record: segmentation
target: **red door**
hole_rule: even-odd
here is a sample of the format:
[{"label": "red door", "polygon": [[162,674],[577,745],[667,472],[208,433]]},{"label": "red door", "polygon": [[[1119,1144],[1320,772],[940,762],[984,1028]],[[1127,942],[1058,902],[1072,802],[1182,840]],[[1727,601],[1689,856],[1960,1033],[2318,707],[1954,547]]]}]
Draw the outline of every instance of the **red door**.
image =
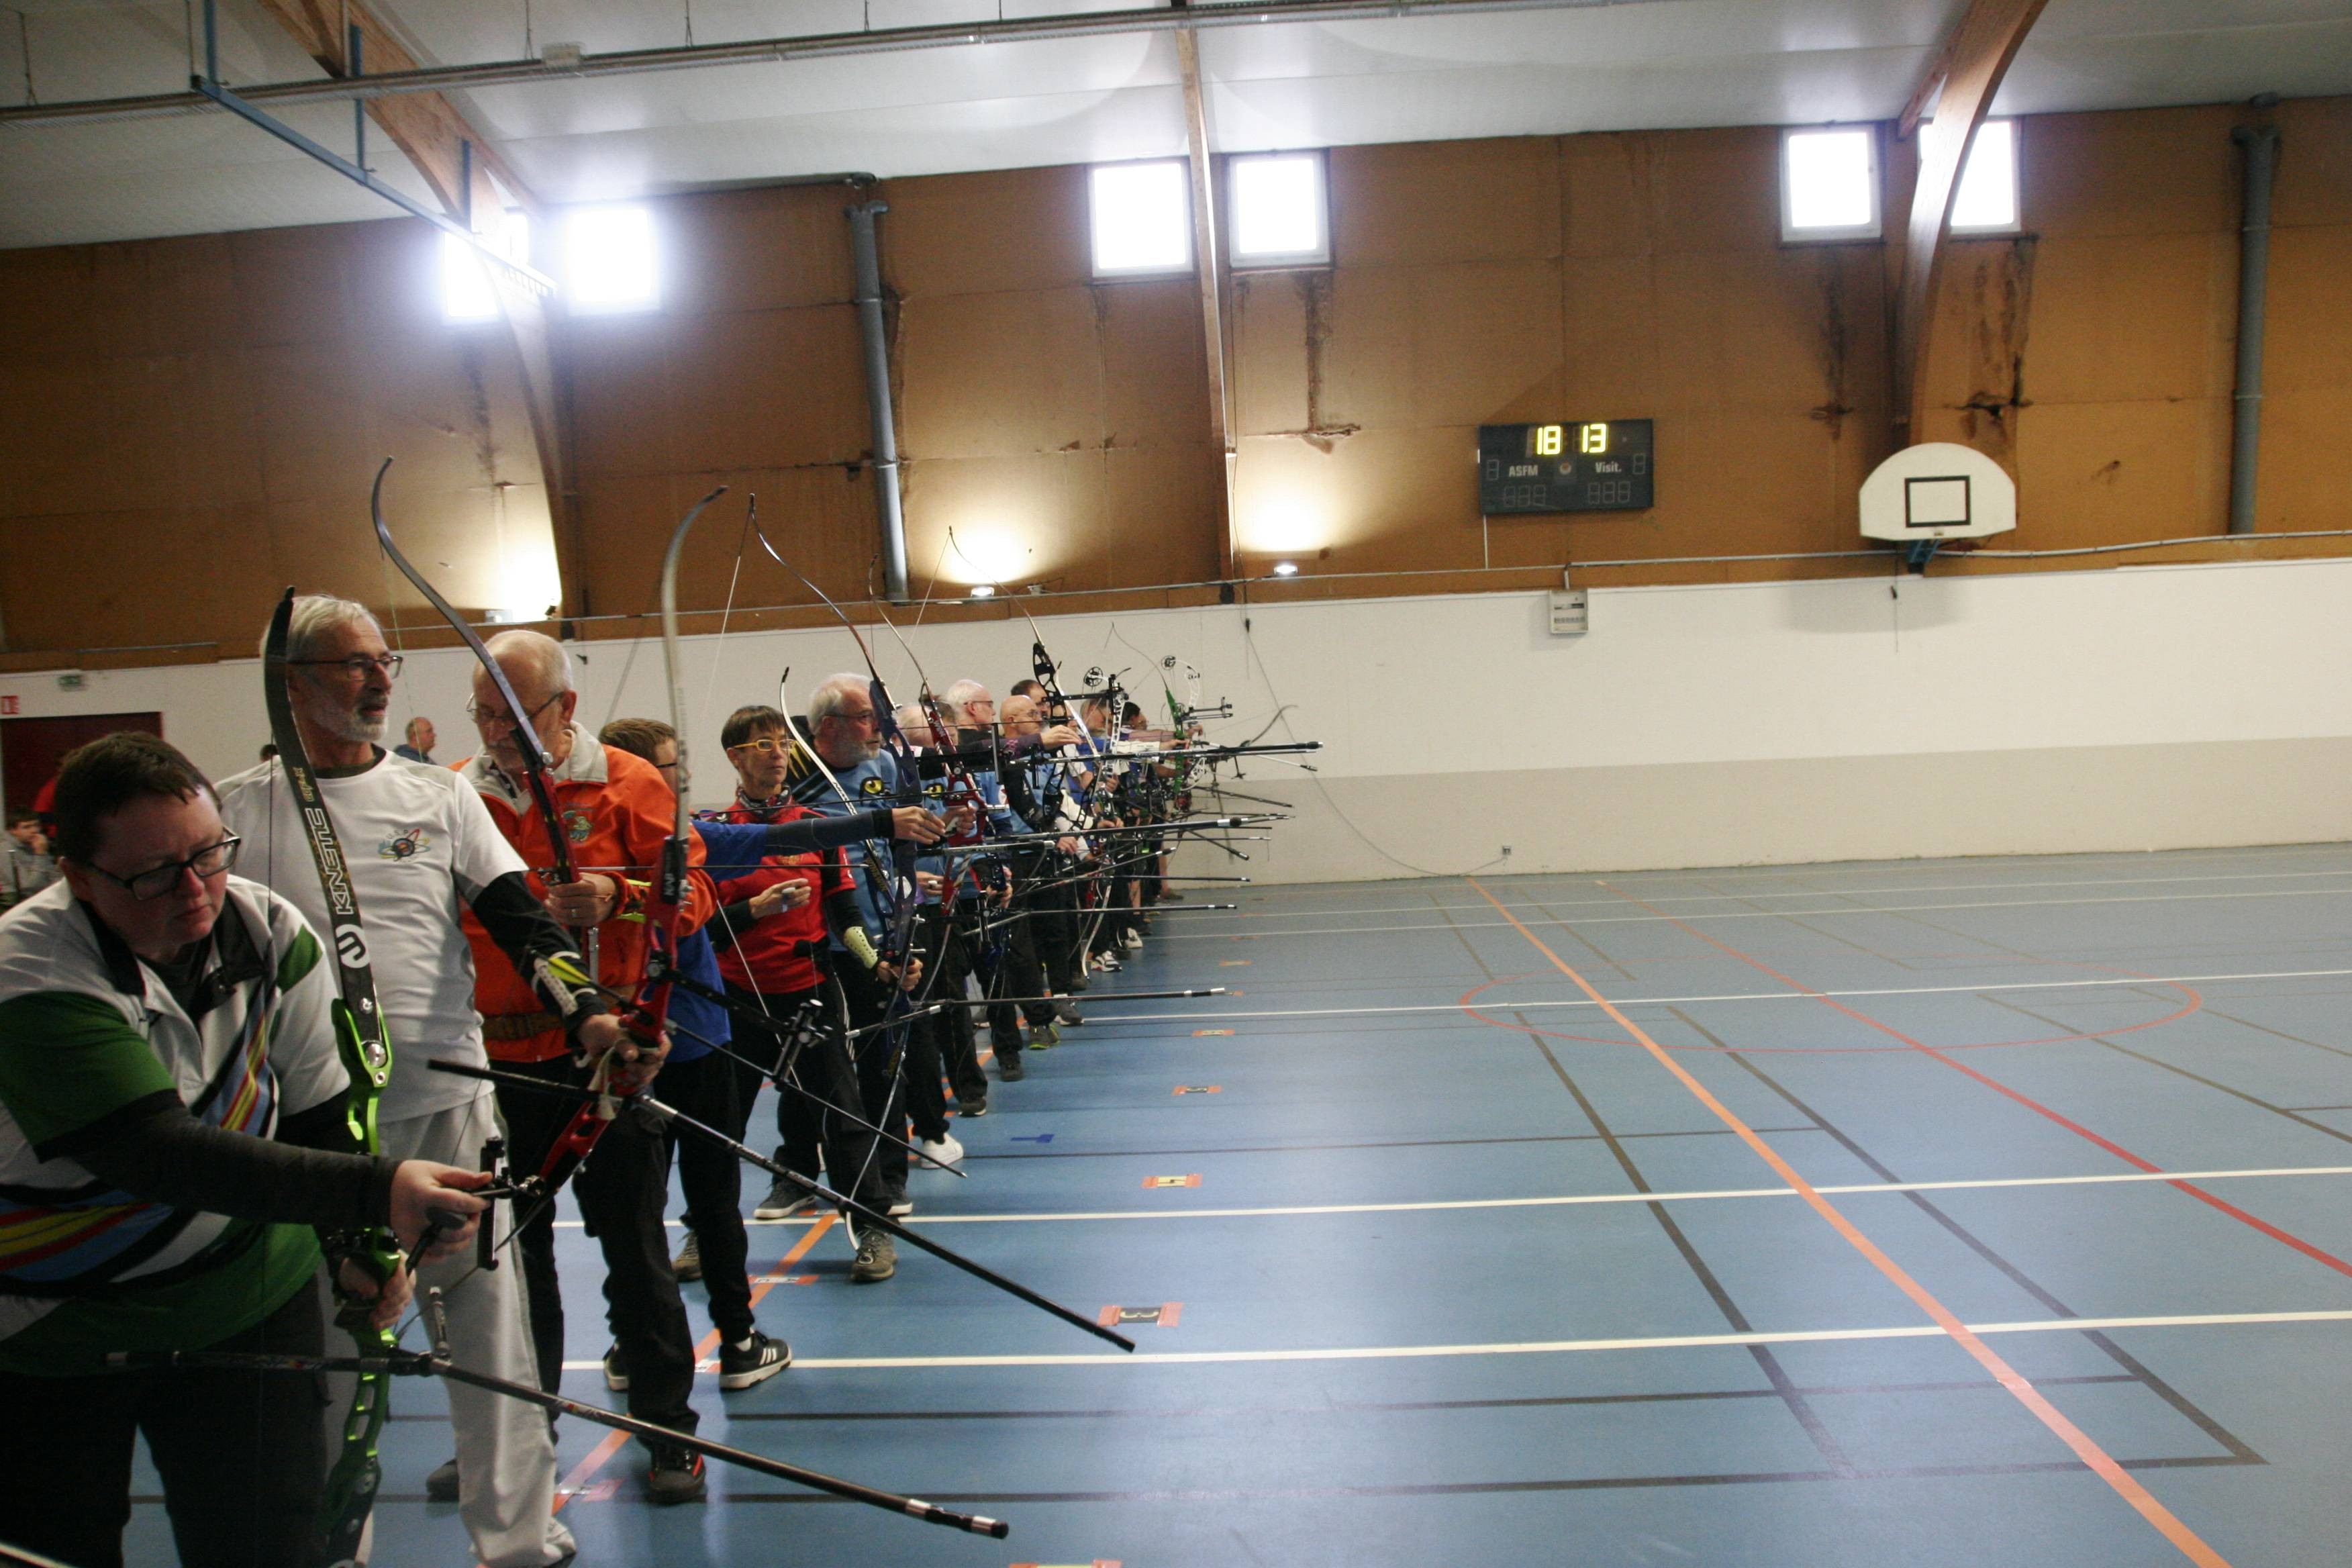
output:
[{"label": "red door", "polygon": [[161,712],[123,713],[0,720],[0,775],[4,775],[5,808],[29,807],[37,791],[55,775],[64,756],[80,744],[123,730],[163,735]]}]

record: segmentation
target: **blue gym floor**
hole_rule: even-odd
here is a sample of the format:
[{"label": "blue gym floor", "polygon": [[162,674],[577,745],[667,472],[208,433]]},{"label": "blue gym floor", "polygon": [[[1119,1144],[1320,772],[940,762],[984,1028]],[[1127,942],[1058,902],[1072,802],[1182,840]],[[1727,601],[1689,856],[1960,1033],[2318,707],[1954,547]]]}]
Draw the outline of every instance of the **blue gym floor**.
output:
[{"label": "blue gym floor", "polygon": [[[853,1288],[845,1237],[799,1222],[752,1226],[762,1327],[791,1341],[797,1364],[752,1392],[699,1397],[707,1436],[1011,1522],[1008,1542],[965,1536],[713,1465],[708,1506],[649,1510],[636,1447],[595,1459],[604,1429],[566,1419],[560,1435],[583,1564],[1457,1564],[2318,1565],[2351,1563],[2352,1177],[2352,846],[1253,889],[1191,890],[1134,961],[1084,998],[1089,1021],[958,1129],[970,1180],[917,1172],[915,1219],[939,1239],[1077,1310],[1163,1308],[1131,1358],[906,1247],[893,1280]],[[455,1510],[422,1500],[423,1475],[450,1452],[433,1385],[400,1386],[374,1560],[384,1568],[463,1568],[470,1560]],[[1650,1039],[2116,1467],[2086,1463],[1634,1037]],[[602,1310],[592,1243],[561,1232],[572,1331],[567,1392],[601,1402]],[[139,1508],[132,1561],[171,1561],[158,1507]],[[1232,996],[1121,1005],[1116,992],[1212,984]],[[2143,1488],[2190,1541],[2170,1540],[2116,1482]]]}]

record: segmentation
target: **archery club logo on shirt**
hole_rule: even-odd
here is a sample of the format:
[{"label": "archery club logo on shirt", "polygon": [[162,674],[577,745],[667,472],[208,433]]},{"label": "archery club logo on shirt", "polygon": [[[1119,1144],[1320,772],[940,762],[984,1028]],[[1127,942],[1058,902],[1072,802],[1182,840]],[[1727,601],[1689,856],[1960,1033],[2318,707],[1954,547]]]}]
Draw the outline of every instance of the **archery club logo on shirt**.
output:
[{"label": "archery club logo on shirt", "polygon": [[861,782],[861,789],[864,794],[877,796],[886,793],[886,786],[883,780],[877,776],[869,776]]},{"label": "archery club logo on shirt", "polygon": [[567,838],[575,846],[587,843],[592,828],[591,817],[585,810],[575,807],[563,811],[563,821]]},{"label": "archery club logo on shirt", "polygon": [[388,837],[380,842],[377,852],[380,858],[397,863],[411,860],[430,848],[434,841],[424,826],[414,826]]}]

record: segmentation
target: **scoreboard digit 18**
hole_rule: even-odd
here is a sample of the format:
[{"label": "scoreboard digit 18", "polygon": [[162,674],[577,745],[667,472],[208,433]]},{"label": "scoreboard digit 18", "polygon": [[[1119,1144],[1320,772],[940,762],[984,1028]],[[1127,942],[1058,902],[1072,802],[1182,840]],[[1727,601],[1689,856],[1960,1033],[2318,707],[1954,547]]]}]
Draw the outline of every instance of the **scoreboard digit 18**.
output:
[{"label": "scoreboard digit 18", "polygon": [[1478,444],[1479,491],[1482,514],[1488,516],[1649,509],[1654,505],[1654,468],[1652,420],[1633,420],[1480,426]]}]

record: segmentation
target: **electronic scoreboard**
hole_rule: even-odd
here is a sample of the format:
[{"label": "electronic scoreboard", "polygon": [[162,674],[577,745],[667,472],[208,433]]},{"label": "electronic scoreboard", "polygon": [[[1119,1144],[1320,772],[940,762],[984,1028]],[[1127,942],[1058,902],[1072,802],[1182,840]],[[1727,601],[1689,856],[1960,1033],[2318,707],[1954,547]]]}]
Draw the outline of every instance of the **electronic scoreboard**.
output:
[{"label": "electronic scoreboard", "polygon": [[1489,516],[1648,509],[1654,505],[1654,468],[1652,420],[1633,420],[1480,426],[1478,436],[1479,493],[1482,514]]}]

